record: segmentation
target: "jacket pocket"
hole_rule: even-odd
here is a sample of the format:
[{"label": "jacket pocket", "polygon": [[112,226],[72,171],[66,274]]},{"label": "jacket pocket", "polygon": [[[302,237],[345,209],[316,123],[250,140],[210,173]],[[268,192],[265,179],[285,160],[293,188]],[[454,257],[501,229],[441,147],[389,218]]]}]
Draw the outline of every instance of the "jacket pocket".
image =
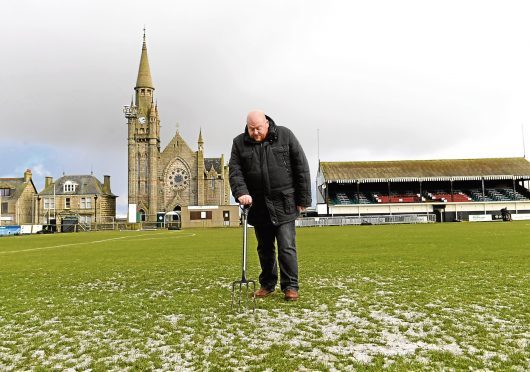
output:
[{"label": "jacket pocket", "polygon": [[288,171],[286,172],[290,172],[290,165],[289,150],[288,146],[281,146],[279,147],[271,149],[273,153],[277,163],[280,167],[282,167]]},{"label": "jacket pocket", "polygon": [[290,214],[295,213],[296,209],[295,203],[294,192],[293,190],[289,190],[287,191],[283,191],[282,194],[284,211],[286,214]]}]

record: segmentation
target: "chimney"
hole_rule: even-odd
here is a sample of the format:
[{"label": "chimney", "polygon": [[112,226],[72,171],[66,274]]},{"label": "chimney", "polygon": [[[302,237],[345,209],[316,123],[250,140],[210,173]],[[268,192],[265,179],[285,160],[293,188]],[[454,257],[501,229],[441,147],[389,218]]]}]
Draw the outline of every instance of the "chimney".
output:
[{"label": "chimney", "polygon": [[30,169],[26,169],[26,171],[24,173],[24,182],[26,183],[30,181],[31,181],[32,177],[32,171]]},{"label": "chimney", "polygon": [[110,176],[108,175],[104,175],[103,193],[106,194],[111,194],[110,180]]},{"label": "chimney", "polygon": [[52,185],[53,183],[53,177],[49,176],[46,176],[45,179],[45,183],[44,187],[47,188],[47,187]]}]

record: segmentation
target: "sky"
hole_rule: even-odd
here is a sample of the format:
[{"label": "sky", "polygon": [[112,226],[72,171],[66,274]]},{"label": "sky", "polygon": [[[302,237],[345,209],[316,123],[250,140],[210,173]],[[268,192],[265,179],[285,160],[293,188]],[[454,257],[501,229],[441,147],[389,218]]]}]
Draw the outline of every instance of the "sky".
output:
[{"label": "sky", "polygon": [[315,180],[319,161],[350,161],[512,157],[521,157],[530,150],[530,3],[526,1],[404,1],[227,0],[223,1],[53,0],[19,0],[6,2],[2,7],[0,70],[0,155],[0,177],[22,177],[24,170],[30,168],[38,191],[43,189],[44,177],[93,173],[101,182],[104,175],[111,175],[112,192],[118,196],[118,215],[127,213],[127,125],[121,108],[131,102],[138,71],[144,25],[150,65],[161,122],[161,144],[164,148],[178,129],[192,149],[197,149],[198,131],[202,129],[206,157],[229,157],[232,139],[243,131],[248,110],[262,109],[278,123],[293,130],[304,148]]}]

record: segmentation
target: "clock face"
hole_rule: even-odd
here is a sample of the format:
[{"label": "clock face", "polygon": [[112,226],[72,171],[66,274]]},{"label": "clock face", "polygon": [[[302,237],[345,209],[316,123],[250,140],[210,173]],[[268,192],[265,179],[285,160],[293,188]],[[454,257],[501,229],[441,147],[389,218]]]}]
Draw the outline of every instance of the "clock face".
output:
[{"label": "clock face", "polygon": [[182,168],[178,167],[169,172],[168,177],[168,181],[170,186],[178,190],[182,190],[186,189],[189,185],[190,175],[189,177],[188,171]]},{"label": "clock face", "polygon": [[144,124],[146,122],[146,118],[144,116],[140,116],[142,117],[138,117],[140,118],[138,119],[141,124]]}]

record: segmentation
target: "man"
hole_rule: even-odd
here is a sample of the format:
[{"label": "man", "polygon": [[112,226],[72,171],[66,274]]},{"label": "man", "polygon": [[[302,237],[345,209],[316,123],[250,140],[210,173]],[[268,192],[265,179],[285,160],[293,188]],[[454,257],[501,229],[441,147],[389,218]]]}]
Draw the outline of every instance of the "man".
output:
[{"label": "man", "polygon": [[273,120],[261,111],[251,111],[247,116],[247,122],[244,132],[236,137],[233,142],[229,164],[230,185],[234,198],[242,205],[251,205],[248,217],[249,224],[253,225],[258,243],[257,249],[262,272],[259,277],[260,289],[255,292],[256,297],[263,298],[273,293],[278,281],[278,268],[275,250],[275,240],[278,248],[278,259],[280,271],[280,287],[287,301],[299,300],[298,267],[295,238],[295,218],[307,207],[311,205],[310,171],[306,157],[300,144],[292,132],[286,128],[275,124]]}]

